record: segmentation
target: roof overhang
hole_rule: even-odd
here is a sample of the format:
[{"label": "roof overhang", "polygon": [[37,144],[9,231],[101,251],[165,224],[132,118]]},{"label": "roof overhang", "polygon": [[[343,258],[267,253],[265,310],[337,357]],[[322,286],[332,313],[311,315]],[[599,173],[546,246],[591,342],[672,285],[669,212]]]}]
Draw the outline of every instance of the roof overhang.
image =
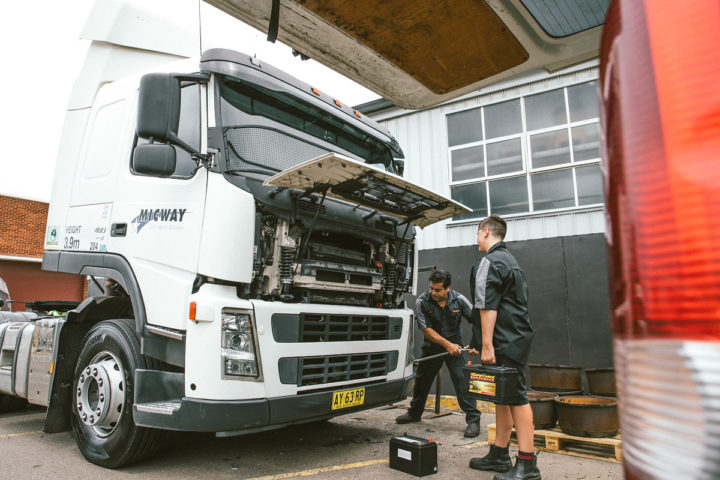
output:
[{"label": "roof overhang", "polygon": [[[431,106],[479,89],[492,83],[528,72],[543,70],[550,72],[597,57],[601,26],[560,37],[553,37],[546,32],[522,2],[514,0],[455,0],[451,2],[432,0],[409,0],[348,2],[344,0],[279,0],[277,38],[284,43],[354,80],[401,107],[413,109]],[[272,0],[206,0],[207,2],[267,33],[271,23]],[[604,2],[600,0],[558,0],[556,12],[548,11],[548,18],[562,14],[567,9],[587,9],[586,5]]]}]

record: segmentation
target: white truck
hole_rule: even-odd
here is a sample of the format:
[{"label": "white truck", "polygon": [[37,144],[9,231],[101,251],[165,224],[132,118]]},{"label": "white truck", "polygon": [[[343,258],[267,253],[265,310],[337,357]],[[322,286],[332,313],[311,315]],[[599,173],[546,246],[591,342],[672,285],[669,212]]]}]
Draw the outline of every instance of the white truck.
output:
[{"label": "white truck", "polygon": [[[123,288],[120,294],[90,297],[64,316],[0,323],[0,399],[19,398],[48,408],[43,430],[54,433],[72,428],[81,452],[90,462],[113,469],[153,455],[167,430],[216,432],[221,437],[320,420],[405,399],[413,384],[412,312],[404,306],[403,294],[414,291],[418,271],[415,229],[466,211],[465,207],[401,179],[403,152],[388,131],[344,104],[252,57],[228,50],[210,49],[199,58],[152,66],[174,56],[95,40],[66,115],[49,212],[43,264],[45,270],[112,279]],[[129,76],[122,65],[134,65]]]}]

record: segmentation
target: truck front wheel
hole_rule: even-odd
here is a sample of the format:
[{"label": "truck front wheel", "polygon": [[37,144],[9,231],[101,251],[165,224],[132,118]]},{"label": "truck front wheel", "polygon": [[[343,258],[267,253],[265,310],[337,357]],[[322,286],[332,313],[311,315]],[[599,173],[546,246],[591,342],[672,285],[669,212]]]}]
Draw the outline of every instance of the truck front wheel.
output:
[{"label": "truck front wheel", "polygon": [[155,368],[153,361],[142,356],[132,320],[121,319],[103,321],[92,327],[83,340],[73,378],[75,390],[71,418],[77,444],[82,454],[88,461],[104,467],[115,468],[134,463],[155,453],[160,442],[162,431],[135,426],[133,418],[134,376],[136,369]]}]

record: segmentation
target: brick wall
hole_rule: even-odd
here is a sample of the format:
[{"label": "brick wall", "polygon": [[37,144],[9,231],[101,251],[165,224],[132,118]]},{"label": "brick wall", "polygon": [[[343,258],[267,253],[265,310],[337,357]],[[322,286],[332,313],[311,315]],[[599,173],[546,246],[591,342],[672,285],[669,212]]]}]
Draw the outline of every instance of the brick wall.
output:
[{"label": "brick wall", "polygon": [[[71,300],[78,301],[85,298],[86,282],[84,277],[79,275],[44,271],[41,270],[41,264],[33,262],[0,260],[0,275],[7,283],[11,299],[19,301],[48,300]],[[25,304],[16,303],[12,305],[12,311],[22,311],[26,309]]]},{"label": "brick wall", "polygon": [[[0,276],[7,284],[10,291],[11,299],[23,301],[40,300],[81,300],[86,297],[87,285],[85,276],[43,271],[39,262],[23,260],[0,259]],[[0,195],[0,256],[42,258],[48,209],[48,203]],[[25,309],[24,304],[16,303],[11,306],[13,311],[21,311]]]},{"label": "brick wall", "polygon": [[44,239],[48,210],[48,203],[0,195],[0,255],[41,258],[44,248]]}]

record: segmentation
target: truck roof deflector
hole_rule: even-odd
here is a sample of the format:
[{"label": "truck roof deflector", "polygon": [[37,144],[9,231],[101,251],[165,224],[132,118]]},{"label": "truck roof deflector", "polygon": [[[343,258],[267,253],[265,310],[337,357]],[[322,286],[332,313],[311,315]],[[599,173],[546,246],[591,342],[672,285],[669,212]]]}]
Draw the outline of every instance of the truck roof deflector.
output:
[{"label": "truck roof deflector", "polygon": [[271,186],[292,188],[306,191],[329,188],[327,196],[356,203],[411,222],[422,228],[442,220],[471,211],[469,208],[453,200],[437,194],[393,174],[386,172],[336,153],[328,153],[285,170],[267,179],[263,184]]}]

